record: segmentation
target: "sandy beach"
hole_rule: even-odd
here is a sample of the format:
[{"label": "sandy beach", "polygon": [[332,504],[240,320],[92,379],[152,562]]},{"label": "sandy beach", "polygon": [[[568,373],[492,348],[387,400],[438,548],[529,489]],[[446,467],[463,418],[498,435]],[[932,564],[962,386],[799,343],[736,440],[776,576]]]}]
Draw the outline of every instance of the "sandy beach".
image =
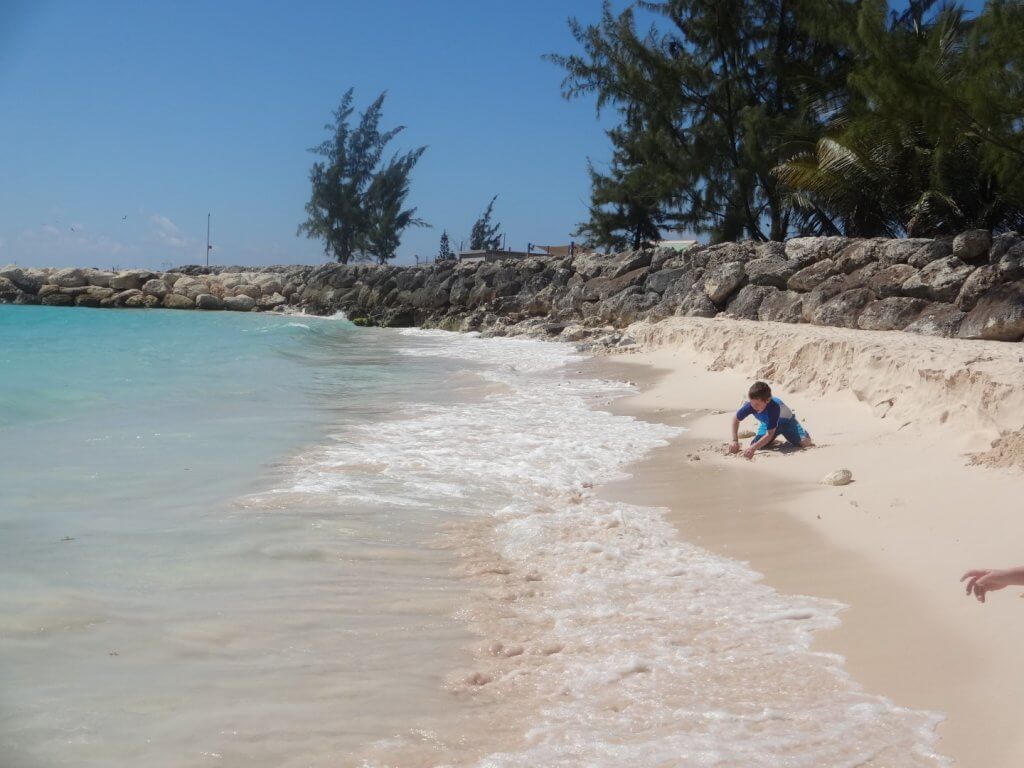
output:
[{"label": "sandy beach", "polygon": [[[854,331],[716,319],[676,318],[656,325],[632,327],[640,351],[594,361],[608,375],[638,382],[641,394],[615,402],[616,410],[688,429],[686,433],[633,468],[634,477],[604,487],[606,497],[666,507],[682,538],[722,555],[746,561],[779,591],[840,600],[848,606],[837,629],[817,633],[817,649],[844,655],[848,673],[869,692],[885,696],[899,706],[942,713],[938,750],[961,766],[1016,766],[1024,760],[1024,737],[1017,726],[1024,703],[1020,691],[1024,660],[1018,641],[1024,631],[1024,605],[1013,588],[991,595],[985,606],[966,596],[957,579],[969,568],[1006,567],[1024,562],[1021,457],[1009,439],[996,451],[985,452],[1002,431],[1019,430],[1024,420],[1024,350],[1021,345],[933,339],[898,333]],[[762,451],[751,461],[724,455],[731,416],[753,379],[767,379],[810,431],[819,446],[807,451]],[[855,482],[842,488],[822,484],[822,477],[839,467],[851,470]]]}]

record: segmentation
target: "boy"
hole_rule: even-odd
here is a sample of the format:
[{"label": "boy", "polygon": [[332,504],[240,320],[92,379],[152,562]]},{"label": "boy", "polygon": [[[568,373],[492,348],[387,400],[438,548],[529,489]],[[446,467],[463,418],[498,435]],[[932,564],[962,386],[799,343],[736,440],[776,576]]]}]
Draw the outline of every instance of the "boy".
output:
[{"label": "boy", "polygon": [[748,401],[742,405],[735,415],[732,424],[732,441],[728,452],[735,454],[740,451],[738,432],[740,422],[752,413],[760,423],[758,432],[751,444],[743,453],[745,458],[752,459],[756,451],[770,445],[780,433],[792,445],[803,448],[813,445],[812,439],[797,420],[793,411],[778,398],[773,396],[769,385],[759,380],[751,386],[748,393]]}]

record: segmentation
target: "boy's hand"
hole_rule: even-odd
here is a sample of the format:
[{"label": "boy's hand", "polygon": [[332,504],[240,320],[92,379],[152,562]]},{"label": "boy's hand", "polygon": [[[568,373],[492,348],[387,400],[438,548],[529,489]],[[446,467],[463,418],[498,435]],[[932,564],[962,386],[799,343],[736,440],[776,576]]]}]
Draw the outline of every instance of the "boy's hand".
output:
[{"label": "boy's hand", "polygon": [[735,454],[740,452],[740,445],[738,440],[732,440],[730,444],[728,450],[728,454]]},{"label": "boy's hand", "polygon": [[752,460],[756,451],[756,449],[752,446],[743,451],[743,455],[747,460]]},{"label": "boy's hand", "polygon": [[966,589],[967,596],[973,593],[979,602],[985,603],[986,592],[999,590],[1013,583],[1008,572],[1001,570],[989,569],[969,570],[961,578],[961,582],[967,580]]}]

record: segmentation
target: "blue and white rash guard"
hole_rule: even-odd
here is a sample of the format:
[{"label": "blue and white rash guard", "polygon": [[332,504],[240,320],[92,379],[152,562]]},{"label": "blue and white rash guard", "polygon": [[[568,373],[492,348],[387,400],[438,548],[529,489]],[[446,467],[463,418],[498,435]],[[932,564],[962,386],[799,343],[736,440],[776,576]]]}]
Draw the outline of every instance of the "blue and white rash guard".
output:
[{"label": "blue and white rash guard", "polygon": [[765,426],[766,430],[778,429],[780,422],[784,422],[794,419],[794,412],[777,397],[773,397],[767,406],[759,413],[755,412],[749,401],[744,403],[736,413],[736,419],[741,422],[748,416],[752,415]]}]

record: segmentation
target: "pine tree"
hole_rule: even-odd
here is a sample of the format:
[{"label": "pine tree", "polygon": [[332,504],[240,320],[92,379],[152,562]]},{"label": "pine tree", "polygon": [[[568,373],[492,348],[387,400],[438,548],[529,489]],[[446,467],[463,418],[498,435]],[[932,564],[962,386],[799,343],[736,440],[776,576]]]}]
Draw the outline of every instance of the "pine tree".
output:
[{"label": "pine tree", "polygon": [[495,195],[489,202],[484,211],[478,218],[472,227],[470,239],[470,250],[498,250],[501,244],[500,223],[490,224],[493,213],[493,207],[498,195]]},{"label": "pine tree", "polygon": [[403,230],[409,226],[424,225],[415,216],[415,209],[404,211],[400,208],[408,193],[409,175],[426,147],[422,147],[402,155],[397,155],[382,166],[381,162],[385,147],[405,128],[401,126],[382,132],[379,127],[385,94],[381,94],[366,110],[355,127],[349,125],[353,112],[353,89],[348,89],[334,113],[334,122],[324,127],[333,135],[309,151],[324,158],[313,165],[310,172],[311,196],[306,206],[307,221],[300,225],[297,234],[324,241],[324,252],[343,264],[355,259],[386,260],[393,257]]},{"label": "pine tree", "polygon": [[454,260],[455,256],[451,250],[450,245],[449,237],[446,230],[444,230],[441,235],[438,254],[437,261],[443,261]]}]

